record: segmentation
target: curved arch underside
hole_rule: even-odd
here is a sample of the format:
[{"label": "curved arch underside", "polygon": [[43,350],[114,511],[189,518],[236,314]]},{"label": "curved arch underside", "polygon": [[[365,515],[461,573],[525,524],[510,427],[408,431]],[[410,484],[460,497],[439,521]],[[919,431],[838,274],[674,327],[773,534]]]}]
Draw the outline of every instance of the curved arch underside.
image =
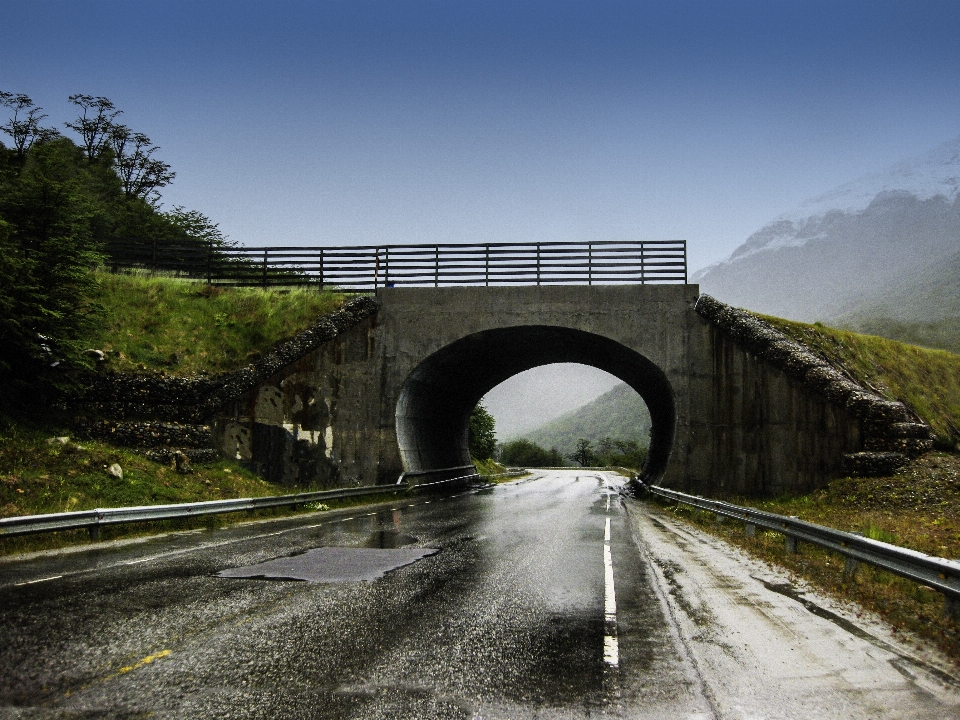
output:
[{"label": "curved arch underside", "polygon": [[642,355],[606,337],[570,328],[534,325],[487,330],[464,337],[431,355],[412,372],[402,388],[396,411],[396,426],[400,452],[407,471],[433,470],[467,465],[471,462],[468,447],[468,422],[471,411],[489,390],[514,375],[538,366],[555,363],[578,363],[596,367],[617,377],[632,387],[647,403],[652,422],[651,447],[644,474],[647,479],[657,480],[665,470],[674,440],[676,415],[673,391],[663,371]]}]

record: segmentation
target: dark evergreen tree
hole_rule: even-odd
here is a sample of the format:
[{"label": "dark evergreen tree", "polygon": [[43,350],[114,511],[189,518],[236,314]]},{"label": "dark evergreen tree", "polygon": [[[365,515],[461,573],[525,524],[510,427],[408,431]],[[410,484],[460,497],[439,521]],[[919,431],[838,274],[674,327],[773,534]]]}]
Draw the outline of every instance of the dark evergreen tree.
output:
[{"label": "dark evergreen tree", "polygon": [[469,448],[472,459],[485,460],[492,457],[496,448],[495,420],[483,406],[482,404],[478,404],[471,413],[469,423]]},{"label": "dark evergreen tree", "polygon": [[[101,259],[95,237],[96,228],[104,222],[104,212],[97,201],[98,190],[105,179],[85,167],[80,149],[66,138],[36,143],[27,154],[21,170],[16,174],[6,173],[0,189],[0,331],[0,406],[7,415],[20,416],[40,413],[64,399],[77,384],[77,371],[83,367],[83,345],[97,313],[92,297],[96,282],[92,270]],[[1,149],[9,165],[17,150]]]},{"label": "dark evergreen tree", "polygon": [[555,447],[547,450],[529,440],[519,439],[507,443],[502,446],[500,463],[508,466],[525,467],[560,467],[566,464],[564,457]]}]

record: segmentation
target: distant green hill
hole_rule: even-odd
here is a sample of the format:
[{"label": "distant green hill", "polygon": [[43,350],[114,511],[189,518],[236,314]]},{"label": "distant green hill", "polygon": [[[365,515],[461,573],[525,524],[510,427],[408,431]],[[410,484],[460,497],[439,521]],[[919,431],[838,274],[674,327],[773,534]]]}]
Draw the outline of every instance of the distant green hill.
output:
[{"label": "distant green hill", "polygon": [[960,353],[960,252],[945,260],[923,268],[908,275],[901,281],[868,300],[857,305],[835,319],[834,324],[859,332],[893,339],[912,344]]},{"label": "distant green hill", "polygon": [[616,440],[638,440],[642,446],[648,445],[651,420],[645,403],[635,391],[626,384],[620,384],[588,404],[521,436],[545,448],[557,447],[566,457],[573,453],[578,439],[586,438],[596,445],[604,436]]}]

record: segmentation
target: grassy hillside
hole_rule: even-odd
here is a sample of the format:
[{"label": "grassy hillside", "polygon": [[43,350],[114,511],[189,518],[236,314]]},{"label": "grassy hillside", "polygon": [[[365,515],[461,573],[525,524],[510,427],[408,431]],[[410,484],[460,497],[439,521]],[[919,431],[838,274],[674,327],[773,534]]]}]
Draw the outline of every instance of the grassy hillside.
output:
[{"label": "grassy hillside", "polygon": [[911,344],[933,349],[940,349],[960,354],[960,316],[928,322],[906,322],[886,317],[864,318],[840,322],[841,327],[862,333],[880,336]]},{"label": "grassy hillside", "polygon": [[596,445],[602,438],[609,437],[615,440],[638,440],[643,447],[649,444],[648,434],[651,424],[649,414],[645,404],[638,394],[626,384],[621,384],[582,407],[522,436],[545,448],[557,447],[563,455],[568,456],[575,452],[578,438],[586,438]]},{"label": "grassy hillside", "polygon": [[812,325],[761,316],[790,337],[803,343],[837,367],[847,372],[853,379],[889,399],[902,401],[931,426],[938,436],[938,446],[945,449],[960,449],[960,355],[940,350],[927,349],[879,337],[830,328],[819,324]]},{"label": "grassy hillside", "polygon": [[[195,467],[192,474],[180,475],[172,468],[155,463],[132,451],[92,441],[61,441],[30,432],[17,433],[6,436],[0,444],[0,517],[81,510],[99,507],[174,503],[248,496],[280,494],[283,488],[270,484],[231,461],[222,461]],[[113,477],[106,471],[114,463],[122,468],[122,478]]]},{"label": "grassy hillside", "polygon": [[233,370],[258,358],[260,354],[307,327],[321,315],[335,310],[343,301],[343,296],[329,291],[243,288],[221,288],[169,278],[100,273],[98,277],[100,288],[99,301],[105,313],[101,329],[91,346],[106,352],[108,368],[122,372],[151,370],[175,374],[216,373]]},{"label": "grassy hillside", "polygon": [[[314,323],[318,317],[339,307],[345,297],[336,293],[299,290],[222,289],[170,278],[98,273],[99,303],[103,310],[103,323],[89,346],[106,351],[108,369],[124,372],[164,372],[170,374],[220,373],[238,368]],[[193,474],[180,474],[131,451],[96,442],[57,441],[54,437],[70,435],[55,415],[29,429],[13,423],[0,427],[0,517],[89,509],[99,507],[159,504],[281,494],[291,490],[267,482],[230,460],[195,466]],[[81,541],[84,533],[62,533],[55,536],[0,540],[0,553]],[[115,463],[122,468],[122,478],[113,477],[107,470]],[[141,532],[135,527],[110,531],[116,533]]]}]

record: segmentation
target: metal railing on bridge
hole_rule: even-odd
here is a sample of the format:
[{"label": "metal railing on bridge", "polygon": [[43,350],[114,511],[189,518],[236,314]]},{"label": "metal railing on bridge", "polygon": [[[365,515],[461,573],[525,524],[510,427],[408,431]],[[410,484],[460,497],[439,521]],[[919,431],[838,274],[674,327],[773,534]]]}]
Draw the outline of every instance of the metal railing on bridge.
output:
[{"label": "metal railing on bridge", "polygon": [[617,241],[360,246],[304,247],[218,247],[199,245],[178,245],[152,241],[127,240],[108,244],[109,263],[114,270],[139,269],[167,272],[216,284],[264,286],[318,285],[356,291],[371,291],[382,287],[405,286],[419,287],[464,286],[644,284],[648,283],[687,283],[686,241]]}]

